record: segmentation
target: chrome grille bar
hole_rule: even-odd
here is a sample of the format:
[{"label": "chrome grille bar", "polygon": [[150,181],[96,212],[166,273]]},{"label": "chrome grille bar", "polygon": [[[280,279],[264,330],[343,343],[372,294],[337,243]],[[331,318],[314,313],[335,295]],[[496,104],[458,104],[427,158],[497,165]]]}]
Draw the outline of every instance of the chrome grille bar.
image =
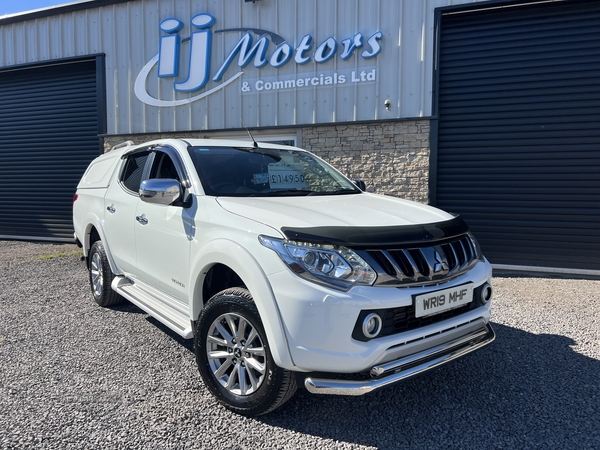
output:
[{"label": "chrome grille bar", "polygon": [[425,263],[429,270],[429,271],[426,277],[428,280],[432,280],[435,270],[434,271],[435,263],[435,262],[429,260],[426,256],[422,249],[419,249],[419,252],[422,259]]},{"label": "chrome grille bar", "polygon": [[459,269],[460,265],[457,253],[456,252],[453,245],[449,244],[448,246],[451,250],[453,254],[454,262],[454,264],[451,270],[450,269],[450,274],[452,274],[457,270]]},{"label": "chrome grille bar", "polygon": [[405,256],[411,266],[413,270],[414,276],[415,277],[411,279],[414,281],[418,280],[421,274],[417,264],[408,250],[402,250],[402,252]]},{"label": "chrome grille bar", "polygon": [[408,275],[403,272],[402,268],[398,265],[396,261],[388,251],[384,250],[381,251],[381,252],[389,262],[396,273],[396,278],[397,278],[402,281],[408,278],[411,279]]}]

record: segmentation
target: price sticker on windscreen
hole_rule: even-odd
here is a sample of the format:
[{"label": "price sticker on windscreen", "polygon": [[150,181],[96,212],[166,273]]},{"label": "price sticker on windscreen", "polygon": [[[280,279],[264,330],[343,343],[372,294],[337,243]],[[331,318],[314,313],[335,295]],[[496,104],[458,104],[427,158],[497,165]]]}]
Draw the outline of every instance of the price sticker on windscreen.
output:
[{"label": "price sticker on windscreen", "polygon": [[303,165],[302,163],[294,163],[290,164],[278,163],[268,164],[269,185],[271,189],[304,189],[307,187],[304,174]]}]

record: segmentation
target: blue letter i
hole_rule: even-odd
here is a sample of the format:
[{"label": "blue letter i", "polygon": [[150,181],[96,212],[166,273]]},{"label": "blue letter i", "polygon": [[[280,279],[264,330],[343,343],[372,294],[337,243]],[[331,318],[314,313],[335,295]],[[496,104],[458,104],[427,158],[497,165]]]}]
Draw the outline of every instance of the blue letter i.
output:
[{"label": "blue letter i", "polygon": [[182,22],[176,19],[166,19],[161,22],[159,26],[161,30],[172,35],[166,36],[162,36],[160,39],[159,55],[158,72],[158,77],[170,77],[178,75],[179,49],[180,47],[180,36],[176,34],[183,26]]}]

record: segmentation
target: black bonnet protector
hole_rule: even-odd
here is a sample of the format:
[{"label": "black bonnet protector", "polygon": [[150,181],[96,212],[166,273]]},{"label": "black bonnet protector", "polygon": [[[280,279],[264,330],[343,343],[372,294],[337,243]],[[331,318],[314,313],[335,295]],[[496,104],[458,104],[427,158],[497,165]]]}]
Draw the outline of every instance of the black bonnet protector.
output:
[{"label": "black bonnet protector", "polygon": [[308,243],[341,245],[355,248],[360,247],[367,248],[388,247],[392,246],[400,248],[423,243],[439,241],[464,234],[469,230],[467,225],[459,216],[451,220],[426,224],[410,225],[364,227],[348,226],[317,227],[303,228],[283,227],[282,231],[289,240]]}]

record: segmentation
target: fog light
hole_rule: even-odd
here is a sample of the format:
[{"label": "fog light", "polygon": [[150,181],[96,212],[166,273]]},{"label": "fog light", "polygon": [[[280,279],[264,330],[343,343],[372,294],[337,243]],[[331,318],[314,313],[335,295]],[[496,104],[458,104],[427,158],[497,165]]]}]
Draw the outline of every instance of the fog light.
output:
[{"label": "fog light", "polygon": [[491,300],[492,296],[492,288],[490,284],[489,283],[485,283],[482,287],[481,292],[481,303],[486,304]]},{"label": "fog light", "polygon": [[382,320],[380,316],[376,313],[372,313],[365,317],[363,323],[362,330],[364,335],[368,338],[374,338],[378,336],[381,331],[382,327]]}]

